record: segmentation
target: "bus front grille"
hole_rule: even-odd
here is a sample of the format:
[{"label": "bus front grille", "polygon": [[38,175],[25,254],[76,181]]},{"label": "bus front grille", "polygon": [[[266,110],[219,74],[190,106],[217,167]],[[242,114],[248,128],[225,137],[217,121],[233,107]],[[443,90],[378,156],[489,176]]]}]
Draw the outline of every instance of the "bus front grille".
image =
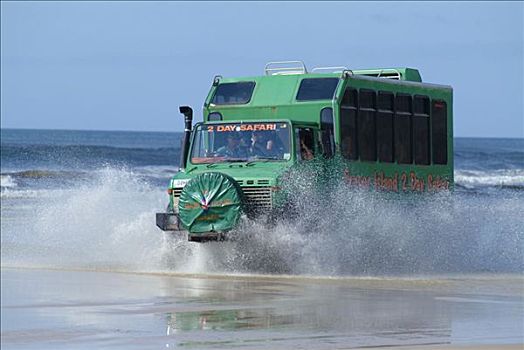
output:
[{"label": "bus front grille", "polygon": [[[272,206],[272,194],[271,187],[267,186],[262,186],[260,187],[241,187],[244,195],[245,203],[249,211],[271,210]],[[178,201],[182,191],[182,188],[175,188],[173,192],[174,201],[176,202],[175,205],[178,206]]]},{"label": "bus front grille", "polygon": [[249,209],[258,211],[259,210],[268,210],[272,208],[272,195],[271,188],[267,186],[262,187],[241,187],[244,194],[246,204]]}]

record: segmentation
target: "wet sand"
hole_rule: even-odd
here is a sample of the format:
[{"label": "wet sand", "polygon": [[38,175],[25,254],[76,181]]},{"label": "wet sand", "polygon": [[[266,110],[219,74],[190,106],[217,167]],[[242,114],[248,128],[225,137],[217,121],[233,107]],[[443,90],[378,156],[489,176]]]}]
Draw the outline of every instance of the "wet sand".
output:
[{"label": "wet sand", "polygon": [[1,269],[1,349],[77,349],[112,348],[160,349],[184,347],[194,349],[344,349],[349,348],[436,349],[522,349],[524,341],[524,278],[520,276],[462,276],[426,279],[364,278],[318,278],[263,276],[234,276],[130,273],[6,268]]}]

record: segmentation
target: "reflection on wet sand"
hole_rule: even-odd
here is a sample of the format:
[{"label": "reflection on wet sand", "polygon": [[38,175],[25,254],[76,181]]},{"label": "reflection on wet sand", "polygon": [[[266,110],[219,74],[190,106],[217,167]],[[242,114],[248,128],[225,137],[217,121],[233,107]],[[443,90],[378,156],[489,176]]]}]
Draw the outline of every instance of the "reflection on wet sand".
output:
[{"label": "reflection on wet sand", "polygon": [[523,276],[475,276],[440,279],[332,279],[256,276],[200,276],[157,274],[127,274],[107,272],[30,270],[3,268],[2,273],[2,348],[91,348],[95,347],[146,348],[186,347],[199,348],[269,348],[274,349],[305,348],[321,349],[398,346],[420,346],[434,348],[454,346],[492,344],[492,348],[498,348],[505,344],[523,344]]}]

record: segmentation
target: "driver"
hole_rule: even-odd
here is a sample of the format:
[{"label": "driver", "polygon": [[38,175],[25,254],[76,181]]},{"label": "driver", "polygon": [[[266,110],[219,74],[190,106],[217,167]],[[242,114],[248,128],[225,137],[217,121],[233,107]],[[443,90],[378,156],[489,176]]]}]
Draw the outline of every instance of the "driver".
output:
[{"label": "driver", "polygon": [[222,157],[235,158],[243,158],[247,157],[247,153],[245,148],[241,147],[239,137],[232,133],[227,134],[227,143],[216,151],[216,156]]}]

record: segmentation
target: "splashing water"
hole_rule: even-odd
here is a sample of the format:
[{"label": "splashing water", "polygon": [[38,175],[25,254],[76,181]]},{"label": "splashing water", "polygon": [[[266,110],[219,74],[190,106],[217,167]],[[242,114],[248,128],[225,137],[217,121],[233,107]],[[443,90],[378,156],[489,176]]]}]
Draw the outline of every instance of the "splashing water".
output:
[{"label": "splashing water", "polygon": [[[91,180],[69,189],[42,190],[27,196],[19,205],[26,208],[25,215],[10,217],[8,212],[2,214],[2,265],[37,266],[147,272],[170,271],[192,273],[269,273],[332,276],[357,275],[403,275],[502,272],[522,272],[524,268],[523,254],[524,226],[521,216],[524,211],[522,192],[508,192],[500,196],[457,193],[398,199],[386,194],[354,191],[341,182],[329,195],[316,189],[307,174],[296,178],[297,194],[295,199],[297,215],[266,226],[264,219],[254,222],[244,221],[236,231],[230,233],[231,241],[201,244],[187,242],[185,237],[163,233],[154,226],[154,213],[165,208],[166,197],[163,192],[127,169],[104,168],[93,172]],[[3,200],[9,200],[11,194],[3,194]]]},{"label": "splashing water", "polygon": [[[158,255],[162,247],[164,238],[157,231],[152,222],[156,206],[160,207],[164,198],[160,192],[139,178],[132,172],[120,169],[107,168],[92,172],[92,180],[71,189],[38,190],[38,198],[33,190],[28,190],[21,194],[27,194],[25,201],[31,210],[22,217],[8,218],[2,221],[2,248],[3,264],[47,266],[71,268],[89,268],[137,270],[155,268],[160,259]],[[6,193],[6,201],[14,194]]]},{"label": "splashing water", "polygon": [[303,172],[296,176],[293,185],[296,195],[293,200],[297,205],[296,219],[282,219],[270,228],[260,223],[246,222],[237,231],[230,234],[233,238],[232,242],[196,245],[178,243],[177,249],[184,252],[174,264],[175,268],[186,272],[255,273],[276,273],[330,276],[361,275],[403,275],[481,273],[502,272],[521,273],[524,269],[524,224],[520,218],[524,208],[523,195],[519,192],[509,192],[499,197],[472,194],[446,193],[424,197],[410,197],[400,198],[382,193],[354,191],[341,182],[329,194],[314,187],[313,175]]}]

